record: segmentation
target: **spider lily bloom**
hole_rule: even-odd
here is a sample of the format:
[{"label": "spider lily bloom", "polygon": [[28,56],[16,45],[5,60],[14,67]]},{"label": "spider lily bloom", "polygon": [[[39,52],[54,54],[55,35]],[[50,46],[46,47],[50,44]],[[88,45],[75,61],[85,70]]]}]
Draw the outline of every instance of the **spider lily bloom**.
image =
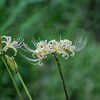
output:
[{"label": "spider lily bloom", "polygon": [[47,46],[49,51],[49,54],[58,54],[57,50],[58,52],[58,42],[54,39],[55,40],[51,40],[48,44]]},{"label": "spider lily bloom", "polygon": [[73,48],[74,50],[75,46],[71,46],[72,44],[72,42],[66,39],[62,40],[59,41],[61,42],[57,42],[56,40],[51,40],[48,44],[49,52],[55,55],[60,54],[62,54],[62,57],[65,57],[65,59],[68,59],[69,55],[66,51],[68,51],[72,52],[71,56],[74,56]]},{"label": "spider lily bloom", "polygon": [[17,73],[18,72],[18,68],[14,58],[13,56],[11,57],[10,57],[6,55],[5,56],[5,57],[9,66],[11,70]]},{"label": "spider lily bloom", "polygon": [[[68,53],[67,53],[59,47],[62,46],[59,44],[62,44],[58,42],[54,39],[55,40],[52,40],[49,42],[47,46],[48,46],[49,50],[49,54],[57,55],[58,54],[62,54],[62,58],[63,57],[67,56],[66,60],[69,56]],[[63,40],[62,39],[62,41],[63,41]]]},{"label": "spider lily bloom", "polygon": [[6,44],[6,46],[2,49],[6,52],[8,49],[9,48],[10,48],[14,50],[15,52],[14,56],[16,56],[17,52],[17,49],[15,48],[20,48],[22,46],[23,40],[21,38],[17,38],[19,39],[13,41],[12,43],[11,41],[11,37],[9,36],[4,36],[0,37],[3,39],[4,38],[7,40],[1,42]]},{"label": "spider lily bloom", "polygon": [[[39,64],[41,66],[44,64],[40,62],[47,57],[47,54],[49,54],[48,50],[49,50],[47,46],[47,40],[44,41],[40,41],[39,43],[37,43],[37,46],[36,43],[32,41],[33,43],[36,46],[36,50],[33,50],[27,44],[24,43],[23,45],[25,49],[22,48],[24,51],[31,52],[33,53],[32,56],[35,58],[35,56],[34,55],[36,55],[38,57],[37,59],[31,59],[27,57],[24,55],[20,54],[25,58],[31,63],[31,62],[35,62],[38,61],[38,63],[32,63],[32,64]],[[26,50],[25,50],[26,49]]]},{"label": "spider lily bloom", "polygon": [[68,59],[69,55],[66,51],[70,51],[72,54],[70,56],[74,57],[75,53],[75,52],[79,51],[85,46],[87,42],[87,37],[84,42],[82,42],[82,38],[76,43],[75,41],[75,46],[74,44],[73,46],[71,41],[66,39],[62,40],[60,40],[59,45],[59,51],[64,55],[62,55],[64,58],[67,54],[67,58],[64,59]]},{"label": "spider lily bloom", "polygon": [[63,57],[68,56],[64,59],[68,59],[69,55],[69,54],[65,51],[69,51],[73,53],[69,56],[73,56],[72,57],[75,55],[73,50],[75,49],[75,46],[73,46],[71,41],[67,39],[63,39],[65,40],[60,40],[59,45],[59,50],[63,55],[62,54]]}]

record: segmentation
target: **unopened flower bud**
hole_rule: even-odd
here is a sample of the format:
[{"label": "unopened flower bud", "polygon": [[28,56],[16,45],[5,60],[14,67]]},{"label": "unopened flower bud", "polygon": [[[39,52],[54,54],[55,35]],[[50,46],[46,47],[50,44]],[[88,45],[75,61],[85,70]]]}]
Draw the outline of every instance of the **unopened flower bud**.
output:
[{"label": "unopened flower bud", "polygon": [[13,56],[11,57],[10,57],[6,55],[5,54],[6,61],[7,59],[7,64],[8,64],[10,69],[15,72],[17,73],[18,72],[18,68],[14,58]]}]

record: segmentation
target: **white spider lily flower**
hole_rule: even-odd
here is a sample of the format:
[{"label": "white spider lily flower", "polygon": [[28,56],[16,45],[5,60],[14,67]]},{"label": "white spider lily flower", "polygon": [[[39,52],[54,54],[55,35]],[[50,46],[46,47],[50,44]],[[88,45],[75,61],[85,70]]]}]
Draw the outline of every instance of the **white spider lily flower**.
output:
[{"label": "white spider lily flower", "polygon": [[40,41],[37,45],[37,49],[34,51],[33,56],[35,53],[38,57],[42,56],[46,56],[48,53],[47,40],[43,41]]},{"label": "white spider lily flower", "polygon": [[[68,59],[69,56],[67,52],[64,51],[63,46],[64,44],[60,42],[62,41],[63,43],[63,40],[62,40],[59,42],[58,42],[54,39],[55,40],[51,40],[48,44],[47,47],[48,45],[49,50],[49,54],[57,55],[58,54],[62,54],[62,57],[65,57],[65,59]],[[62,46],[62,44],[63,44],[63,45]],[[66,58],[66,56],[67,56],[67,57]]]},{"label": "white spider lily flower", "polygon": [[62,57],[65,57],[65,59],[68,59],[69,55],[66,51],[68,51],[72,52],[71,56],[74,56],[73,48],[74,50],[75,46],[71,46],[72,44],[72,42],[67,39],[63,39],[65,40],[60,40],[60,42],[58,42],[55,40],[51,40],[48,44],[49,52],[55,55],[58,54],[62,54]]},{"label": "white spider lily flower", "polygon": [[72,42],[70,40],[66,39],[62,40],[60,40],[59,44],[59,48],[60,50],[64,50],[68,48],[72,45]]},{"label": "white spider lily flower", "polygon": [[[82,37],[78,42],[77,44],[75,41],[75,45],[72,45],[72,42],[70,40],[64,39],[65,40],[60,40],[59,45],[59,51],[69,51],[73,53],[70,55],[70,56],[74,57],[75,56],[75,52],[79,51],[85,46],[87,42],[87,37],[83,43],[82,41]],[[69,54],[66,52],[61,53],[64,54],[61,56],[65,57],[67,54],[67,58],[66,59],[69,57]]]},{"label": "white spider lily flower", "polygon": [[2,36],[1,39],[5,38],[7,40],[5,40],[1,42],[6,44],[2,50],[6,51],[5,52],[10,48],[14,50],[15,52],[14,56],[16,56],[17,52],[17,49],[15,48],[20,48],[22,45],[23,41],[24,40],[19,37],[17,40],[14,40],[13,43],[10,36]]},{"label": "white spider lily flower", "polygon": [[58,51],[57,53],[58,49],[58,47],[59,43],[54,39],[55,40],[51,40],[48,44],[47,46],[49,49],[49,53],[56,53],[57,55]]},{"label": "white spider lily flower", "polygon": [[59,51],[64,51],[66,52],[62,52],[63,56],[62,54],[63,57],[67,56],[66,60],[67,58],[68,60],[69,55],[66,51],[69,51],[73,53],[69,56],[74,56],[75,55],[73,51],[73,50],[75,47],[76,46],[72,46],[72,42],[70,40],[66,39],[62,40],[60,40],[59,45],[59,49],[58,47]]},{"label": "white spider lily flower", "polygon": [[[24,58],[25,58],[31,63],[31,62],[35,62],[38,61],[38,63],[32,63],[32,64],[36,64],[34,65],[39,64],[41,66],[44,64],[40,62],[47,57],[47,54],[49,54],[47,44],[47,40],[43,41],[38,42],[40,43],[36,43],[38,44],[34,46],[36,46],[36,50],[32,50],[28,45],[24,43],[23,45],[25,49],[21,48],[25,51],[34,53],[31,55],[35,58],[34,54],[35,55],[39,58],[37,59],[31,59],[27,57],[26,56],[21,54]],[[35,43],[34,42],[34,44],[35,44]]]}]

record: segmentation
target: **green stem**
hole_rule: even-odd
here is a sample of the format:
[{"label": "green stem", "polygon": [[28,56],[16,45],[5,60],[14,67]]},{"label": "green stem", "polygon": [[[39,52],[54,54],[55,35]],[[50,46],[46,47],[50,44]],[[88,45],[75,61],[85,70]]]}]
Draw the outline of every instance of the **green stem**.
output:
[{"label": "green stem", "polygon": [[56,62],[57,60],[58,67],[60,74],[63,85],[64,90],[65,92],[66,100],[70,100],[68,98],[68,96],[65,84],[63,76],[61,71],[59,59],[58,61],[58,55],[54,55]]},{"label": "green stem", "polygon": [[24,100],[23,99],[17,86],[15,82],[11,73],[9,69],[3,56],[1,56],[2,59],[6,67],[9,74],[11,78],[15,88],[19,96],[20,100]]},{"label": "green stem", "polygon": [[26,86],[25,85],[25,84],[21,77],[19,73],[17,71],[17,74],[25,90],[30,100],[32,100],[32,98]]}]

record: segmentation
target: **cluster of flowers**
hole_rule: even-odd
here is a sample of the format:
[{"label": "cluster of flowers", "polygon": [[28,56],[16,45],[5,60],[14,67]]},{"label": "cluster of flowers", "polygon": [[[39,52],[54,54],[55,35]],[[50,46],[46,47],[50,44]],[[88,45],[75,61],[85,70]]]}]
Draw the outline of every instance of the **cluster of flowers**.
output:
[{"label": "cluster of flowers", "polygon": [[[42,60],[46,58],[48,54],[56,55],[61,54],[63,55],[61,56],[66,58],[64,59],[68,59],[69,55],[66,51],[70,51],[72,54],[70,56],[74,57],[75,53],[75,52],[79,51],[86,45],[87,41],[87,39],[84,40],[86,41],[82,42],[82,38],[76,43],[75,41],[75,46],[74,44],[73,46],[71,41],[67,39],[61,40],[59,42],[55,40],[56,39],[49,41],[47,44],[47,40],[38,42],[37,44],[33,38],[32,43],[35,45],[36,49],[36,50],[31,49],[28,45],[23,42],[24,40],[20,38],[16,39],[18,40],[13,40],[13,42],[10,36],[3,36],[1,37],[0,35],[0,54],[1,56],[4,50],[6,52],[8,49],[9,48],[13,49],[15,52],[14,56],[16,56],[17,52],[17,48],[19,48],[23,49],[23,50],[28,52],[32,52],[32,56],[35,58],[34,54],[35,55],[38,57],[36,59],[32,59],[27,57],[27,56],[20,54],[25,58],[31,63],[35,65],[39,64],[41,66],[44,64],[40,62],[42,61]],[[4,43],[5,45],[2,49],[2,45]],[[33,63],[36,62],[38,63]]]},{"label": "cluster of flowers", "polygon": [[[46,58],[48,54],[59,55],[57,54],[62,54],[62,57],[65,57],[65,59],[68,59],[69,55],[66,51],[70,51],[72,54],[70,56],[74,57],[75,53],[74,52],[80,51],[86,44],[87,43],[87,39],[86,38],[84,42],[82,42],[82,38],[76,43],[75,41],[75,46],[74,44],[73,46],[71,41],[67,39],[61,40],[58,42],[54,39],[55,40],[51,40],[51,41],[47,43],[47,40],[38,42],[37,44],[34,40],[33,38],[32,43],[35,45],[36,49],[36,50],[31,49],[27,44],[23,43],[24,48],[22,48],[23,50],[28,52],[32,52],[32,56],[35,58],[34,54],[35,55],[39,58],[33,59],[31,59],[24,55],[22,55],[23,57],[27,59],[30,63],[35,64],[39,64],[41,66],[44,64],[40,62],[42,61],[42,60]],[[38,63],[33,63],[36,62]]]}]

